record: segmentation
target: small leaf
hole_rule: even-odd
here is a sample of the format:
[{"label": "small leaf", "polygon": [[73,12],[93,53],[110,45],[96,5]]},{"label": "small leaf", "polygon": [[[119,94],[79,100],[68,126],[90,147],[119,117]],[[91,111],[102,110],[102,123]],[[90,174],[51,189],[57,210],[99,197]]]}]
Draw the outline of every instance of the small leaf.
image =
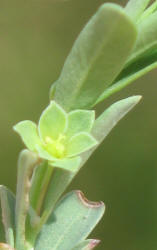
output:
[{"label": "small leaf", "polygon": [[14,247],[14,243],[15,223],[15,197],[12,192],[5,187],[6,186],[0,186],[0,197],[2,213],[2,218],[4,226],[5,232],[6,242],[12,247]]},{"label": "small leaf", "polygon": [[72,158],[60,160],[57,160],[49,164],[55,167],[61,168],[68,171],[77,172],[81,162],[81,158],[79,157],[76,157]]},{"label": "small leaf", "polygon": [[94,111],[80,110],[76,110],[71,112],[68,114],[68,128],[66,132],[66,136],[70,137],[80,132],[90,132],[94,123],[95,117],[95,113]]},{"label": "small leaf", "polygon": [[86,240],[82,242],[72,249],[73,250],[90,250],[95,248],[100,242],[100,240],[93,239],[90,239]]},{"label": "small leaf", "polygon": [[143,13],[145,9],[148,5],[150,1],[151,0],[130,0],[126,6],[125,9],[126,13],[135,21],[137,21],[140,17],[142,13]]},{"label": "small leaf", "polygon": [[14,130],[21,136],[23,141],[27,148],[31,150],[32,151],[36,151],[36,148],[35,148],[37,144],[40,144],[40,139],[37,132],[37,128],[36,124],[31,121],[25,120],[27,121],[24,121],[20,122],[13,127]]},{"label": "small leaf", "polygon": [[80,132],[80,133],[73,136],[70,140],[67,146],[67,156],[70,157],[78,155],[82,153],[83,152],[88,150],[96,145],[97,145],[97,141],[88,133],[84,132]]},{"label": "small leaf", "polygon": [[68,194],[59,202],[54,211],[50,217],[47,222],[43,227],[40,233],[36,243],[35,250],[51,250],[53,247],[53,250],[68,250],[73,248],[77,244],[84,240],[90,233],[99,221],[104,213],[104,204],[101,202],[96,202],[98,203],[88,201],[80,191],[75,191]]},{"label": "small leaf", "polygon": [[124,66],[126,61],[128,58],[136,40],[136,36],[137,34],[135,26],[125,13],[125,11],[119,6],[115,4],[103,4],[82,31],[75,43],[65,63],[62,71],[60,77],[55,84],[55,89],[54,100],[68,111],[75,109],[87,109],[91,108],[100,94],[112,83]]},{"label": "small leaf", "polygon": [[67,116],[64,110],[55,102],[51,101],[51,102],[48,107],[44,110],[40,118],[39,123],[39,132],[42,139],[45,140],[46,137],[49,137],[53,139],[57,139],[58,138],[60,134],[64,133],[65,130],[67,126]]}]

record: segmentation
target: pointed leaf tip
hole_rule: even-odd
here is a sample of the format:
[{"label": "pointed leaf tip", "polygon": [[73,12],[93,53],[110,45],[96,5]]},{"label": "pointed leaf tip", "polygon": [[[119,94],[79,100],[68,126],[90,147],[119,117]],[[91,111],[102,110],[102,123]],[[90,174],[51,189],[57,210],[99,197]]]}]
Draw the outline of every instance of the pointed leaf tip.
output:
[{"label": "pointed leaf tip", "polygon": [[138,102],[141,102],[139,101],[143,98],[142,97],[141,95],[135,95],[137,96],[132,96],[127,98],[129,102],[131,100],[134,104],[135,102],[135,106]]}]

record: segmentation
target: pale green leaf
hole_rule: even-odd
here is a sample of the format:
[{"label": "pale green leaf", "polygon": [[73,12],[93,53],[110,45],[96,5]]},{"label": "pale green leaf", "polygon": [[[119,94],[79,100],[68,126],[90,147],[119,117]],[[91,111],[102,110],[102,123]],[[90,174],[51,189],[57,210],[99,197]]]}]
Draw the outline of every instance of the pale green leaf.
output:
[{"label": "pale green leaf", "polygon": [[51,163],[50,164],[55,167],[61,168],[65,170],[73,172],[77,172],[81,162],[81,158],[79,157],[76,157],[72,158],[66,158],[62,160],[57,160]]},{"label": "pale green leaf", "polygon": [[104,204],[101,202],[94,203],[87,200],[80,191],[74,191],[65,196],[58,204],[50,217],[47,222],[43,227],[40,233],[36,243],[35,250],[53,250],[67,250],[71,249],[77,244],[83,241],[90,233],[99,221],[104,213]]},{"label": "pale green leaf", "polygon": [[66,136],[70,137],[76,134],[76,133],[83,132],[90,132],[94,123],[95,117],[95,113],[94,111],[80,110],[76,110],[71,112],[68,114],[68,128],[66,132]]},{"label": "pale green leaf", "polygon": [[70,138],[69,142],[67,146],[67,152],[66,152],[68,157],[76,156],[77,155],[82,154],[80,153],[84,152],[97,145],[97,142],[89,133],[85,132],[81,132],[77,134]]},{"label": "pale green leaf", "polygon": [[68,111],[74,109],[84,108],[88,109],[92,106],[103,91],[112,83],[124,66],[127,59],[135,43],[137,34],[135,26],[122,8],[115,4],[108,3],[101,6],[100,8],[85,27],[76,41],[65,63],[59,79],[55,84],[55,90],[54,99],[63,107]]},{"label": "pale green leaf", "polygon": [[4,186],[1,185],[0,188],[0,197],[1,205],[2,215],[2,219],[4,227],[5,233],[6,242],[12,247],[14,247],[14,242],[15,224],[15,197],[13,193]]},{"label": "pale green leaf", "polygon": [[93,239],[90,239],[86,240],[82,242],[72,249],[73,250],[90,250],[95,248],[100,242],[100,240]]},{"label": "pale green leaf", "polygon": [[15,125],[13,128],[21,137],[24,143],[28,149],[32,151],[36,151],[36,145],[40,144],[40,139],[37,131],[37,127],[36,124],[31,121],[27,120],[26,121],[22,121]]},{"label": "pale green leaf", "polygon": [[125,8],[126,13],[135,21],[137,21],[139,19],[141,15],[144,11],[148,5],[150,1],[151,0],[130,0],[127,4]]},{"label": "pale green leaf", "polygon": [[124,69],[117,79],[117,81],[103,92],[97,100],[96,104],[102,101],[115,93],[119,91],[136,80],[149,72],[154,69],[157,68],[157,53],[154,52],[152,55],[146,55],[145,57],[141,58],[130,65]]},{"label": "pale green leaf", "polygon": [[133,108],[141,99],[141,96],[134,96],[127,98],[117,102],[113,104],[100,115],[96,120],[92,130],[92,135],[96,138],[99,143],[100,144],[109,133],[114,126]]},{"label": "pale green leaf", "polygon": [[129,58],[127,65],[135,61],[143,56],[145,56],[149,53],[152,53],[152,50],[157,48],[157,11],[149,16],[141,22],[139,24],[137,27],[138,27],[138,36],[137,41],[135,45],[135,47]]},{"label": "pale green leaf", "polygon": [[59,135],[64,133],[67,126],[67,116],[65,112],[56,102],[52,101],[51,101],[49,105],[43,112],[40,118],[39,123],[39,133],[43,141],[48,137],[49,137],[55,140],[56,139],[57,139]]},{"label": "pale green leaf", "polygon": [[138,21],[140,22],[144,19],[148,17],[150,15],[157,10],[157,1],[156,1],[150,5],[149,8],[148,8],[144,11],[142,15]]}]

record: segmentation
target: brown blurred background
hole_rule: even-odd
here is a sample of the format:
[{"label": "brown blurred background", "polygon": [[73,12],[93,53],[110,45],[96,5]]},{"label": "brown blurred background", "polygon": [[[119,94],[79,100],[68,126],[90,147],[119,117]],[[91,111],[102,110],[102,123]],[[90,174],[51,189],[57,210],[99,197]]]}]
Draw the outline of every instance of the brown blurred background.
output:
[{"label": "brown blurred background", "polygon": [[[0,0],[0,8],[0,122],[0,183],[6,185],[15,192],[16,186],[16,166],[19,151],[24,147],[19,138],[12,130],[12,126],[21,120],[28,119],[37,121],[41,112],[48,103],[48,94],[51,83],[58,78],[65,59],[74,41],[82,28],[87,21],[104,1],[100,0],[13,0]],[[97,237],[102,239],[102,244],[96,249],[103,250],[157,250],[157,110],[157,71],[153,71],[130,86],[100,105],[100,111],[116,100],[136,94],[143,94],[143,99],[139,105],[123,119],[107,138],[77,177],[69,189],[81,189],[90,200],[103,200],[106,205],[106,212],[101,222],[91,237]],[[116,3],[124,5],[125,1],[117,0]]]}]

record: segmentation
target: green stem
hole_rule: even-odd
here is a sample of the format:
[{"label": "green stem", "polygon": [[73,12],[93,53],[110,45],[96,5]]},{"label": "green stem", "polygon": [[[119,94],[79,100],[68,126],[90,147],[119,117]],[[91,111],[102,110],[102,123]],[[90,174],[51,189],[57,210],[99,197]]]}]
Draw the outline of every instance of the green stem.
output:
[{"label": "green stem", "polygon": [[31,181],[32,174],[35,167],[35,166],[39,164],[39,157],[34,153],[27,150],[23,150],[20,155],[19,157],[18,166],[17,189],[16,200],[15,214],[16,234],[16,250],[23,250],[30,249],[26,241],[25,232],[25,226],[26,218],[29,208],[29,192],[31,184],[30,179]]},{"label": "green stem", "polygon": [[47,161],[44,161],[36,170],[34,173],[32,180],[32,184],[30,192],[30,202],[31,210],[34,210],[29,212],[30,216],[28,219],[27,224],[27,240],[32,244],[34,244],[34,242],[39,231],[38,228],[39,228],[40,220],[41,222],[40,216],[45,198],[48,188],[53,172],[54,168],[51,166],[49,166]]},{"label": "green stem", "polygon": [[37,215],[41,215],[40,214],[47,189],[52,175],[53,169],[53,167],[49,166],[47,161],[44,161],[36,170],[33,177],[32,182],[32,184],[30,192],[30,204],[31,206],[37,214]]}]

